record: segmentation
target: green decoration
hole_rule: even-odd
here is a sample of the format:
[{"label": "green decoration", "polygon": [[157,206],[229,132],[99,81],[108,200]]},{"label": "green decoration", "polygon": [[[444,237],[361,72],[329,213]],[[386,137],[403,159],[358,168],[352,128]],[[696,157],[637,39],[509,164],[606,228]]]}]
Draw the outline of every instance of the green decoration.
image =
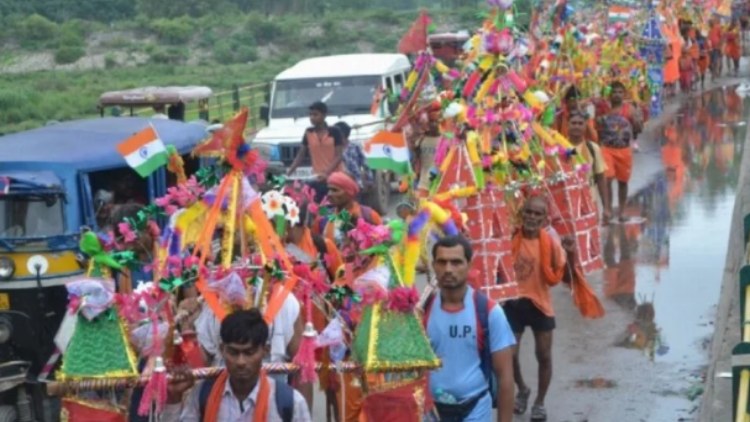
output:
[{"label": "green decoration", "polygon": [[431,347],[422,325],[414,313],[391,312],[384,309],[381,304],[367,306],[363,312],[361,321],[357,328],[352,346],[354,359],[364,367],[366,372],[390,372],[403,370],[434,369],[440,367],[440,362]]},{"label": "green decoration", "polygon": [[[81,238],[79,242],[79,246],[80,250],[91,258],[96,266],[105,266],[114,269],[119,270],[122,268],[121,264],[105,251],[96,233],[88,231],[81,235]],[[101,275],[101,270],[95,268],[95,271]]]},{"label": "green decoration", "polygon": [[111,378],[136,376],[138,373],[135,364],[135,356],[126,339],[124,329],[114,309],[110,309],[91,322],[82,316],[77,317],[76,326],[72,337],[63,358],[63,363],[58,376],[62,379],[73,379],[87,377],[104,377]]}]

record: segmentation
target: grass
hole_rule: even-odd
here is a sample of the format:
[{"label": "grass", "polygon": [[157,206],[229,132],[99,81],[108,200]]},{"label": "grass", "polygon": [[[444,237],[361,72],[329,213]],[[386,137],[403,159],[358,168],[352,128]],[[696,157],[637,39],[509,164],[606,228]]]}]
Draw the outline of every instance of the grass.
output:
[{"label": "grass", "polygon": [[[276,73],[305,57],[356,52],[358,42],[373,45],[375,52],[393,52],[400,37],[416,16],[416,12],[397,12],[386,10],[371,10],[358,14],[333,11],[323,19],[306,16],[279,16],[269,20],[257,14],[152,20],[141,17],[125,22],[114,23],[110,29],[117,31],[134,31],[139,39],[129,39],[127,35],[115,37],[101,44],[110,58],[107,69],[63,71],[41,71],[22,74],[0,74],[0,133],[10,133],[40,126],[48,122],[98,116],[97,102],[100,94],[106,91],[153,85],[207,85],[217,92],[231,89],[233,85],[246,86],[270,81]],[[112,58],[117,51],[128,53],[140,52],[149,55],[148,63],[135,67],[117,67]],[[435,12],[432,17],[441,22],[456,22],[457,30],[467,26],[462,23],[478,13],[474,10]],[[212,53],[211,57],[191,67],[184,64],[191,48],[201,48]],[[258,48],[270,43],[280,50],[280,54],[263,59],[256,59]],[[0,53],[0,64],[17,60],[24,50]],[[107,29],[80,22],[87,35]],[[320,35],[304,36],[302,29],[315,26],[321,28]],[[71,25],[63,24],[63,32],[74,33]],[[231,98],[222,100],[231,110]],[[235,64],[229,62],[250,60],[254,62]],[[223,51],[215,49],[223,41]],[[25,51],[39,50],[39,45]],[[193,118],[191,110],[186,117]]]}]

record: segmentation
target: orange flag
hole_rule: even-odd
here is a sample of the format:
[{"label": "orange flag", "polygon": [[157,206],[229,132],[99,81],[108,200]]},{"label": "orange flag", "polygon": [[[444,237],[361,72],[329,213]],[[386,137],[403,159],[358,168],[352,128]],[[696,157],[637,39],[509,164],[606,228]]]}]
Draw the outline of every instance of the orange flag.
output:
[{"label": "orange flag", "polygon": [[398,45],[398,51],[403,54],[412,54],[417,53],[426,49],[428,45],[427,37],[429,28],[431,21],[426,11],[422,10],[417,18],[405,35],[403,36]]}]

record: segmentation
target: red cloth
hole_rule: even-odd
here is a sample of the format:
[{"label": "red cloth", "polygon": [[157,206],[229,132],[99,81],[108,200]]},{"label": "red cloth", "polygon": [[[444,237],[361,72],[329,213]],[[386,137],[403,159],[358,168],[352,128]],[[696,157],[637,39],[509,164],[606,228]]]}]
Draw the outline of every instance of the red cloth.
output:
[{"label": "red cloth", "polygon": [[62,403],[61,418],[61,422],[127,422],[124,411],[112,407],[108,405],[72,399],[63,399]]},{"label": "red cloth", "polygon": [[359,187],[357,183],[350,176],[345,173],[341,172],[334,172],[328,177],[327,181],[328,185],[336,186],[341,189],[353,198],[355,198],[359,192]]},{"label": "red cloth", "polygon": [[[426,379],[423,378],[394,389],[378,393],[368,394],[364,399],[362,409],[367,421],[412,422],[421,422],[423,419],[423,415],[431,411],[433,406],[432,398],[429,393]],[[417,402],[422,400],[422,404]]]},{"label": "red cloth", "polygon": [[427,49],[428,43],[427,39],[428,27],[430,25],[431,21],[426,11],[421,11],[420,14],[405,35],[401,39],[398,45],[398,51],[403,54],[413,54]]}]

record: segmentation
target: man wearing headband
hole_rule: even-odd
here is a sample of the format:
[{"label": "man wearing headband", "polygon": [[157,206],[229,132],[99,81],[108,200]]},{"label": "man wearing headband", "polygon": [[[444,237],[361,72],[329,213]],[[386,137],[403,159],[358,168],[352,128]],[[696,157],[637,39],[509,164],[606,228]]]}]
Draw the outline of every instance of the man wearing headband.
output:
[{"label": "man wearing headband", "polygon": [[[334,172],[327,178],[328,199],[336,214],[346,210],[351,217],[350,225],[355,226],[357,218],[364,218],[367,223],[377,225],[381,224],[382,220],[379,214],[369,207],[359,204],[356,198],[359,192],[359,186],[355,180],[344,172]],[[330,220],[326,217],[319,217],[313,227],[314,233],[323,235],[327,239],[333,240],[337,247],[341,247],[347,230],[339,219],[334,219]]]}]

